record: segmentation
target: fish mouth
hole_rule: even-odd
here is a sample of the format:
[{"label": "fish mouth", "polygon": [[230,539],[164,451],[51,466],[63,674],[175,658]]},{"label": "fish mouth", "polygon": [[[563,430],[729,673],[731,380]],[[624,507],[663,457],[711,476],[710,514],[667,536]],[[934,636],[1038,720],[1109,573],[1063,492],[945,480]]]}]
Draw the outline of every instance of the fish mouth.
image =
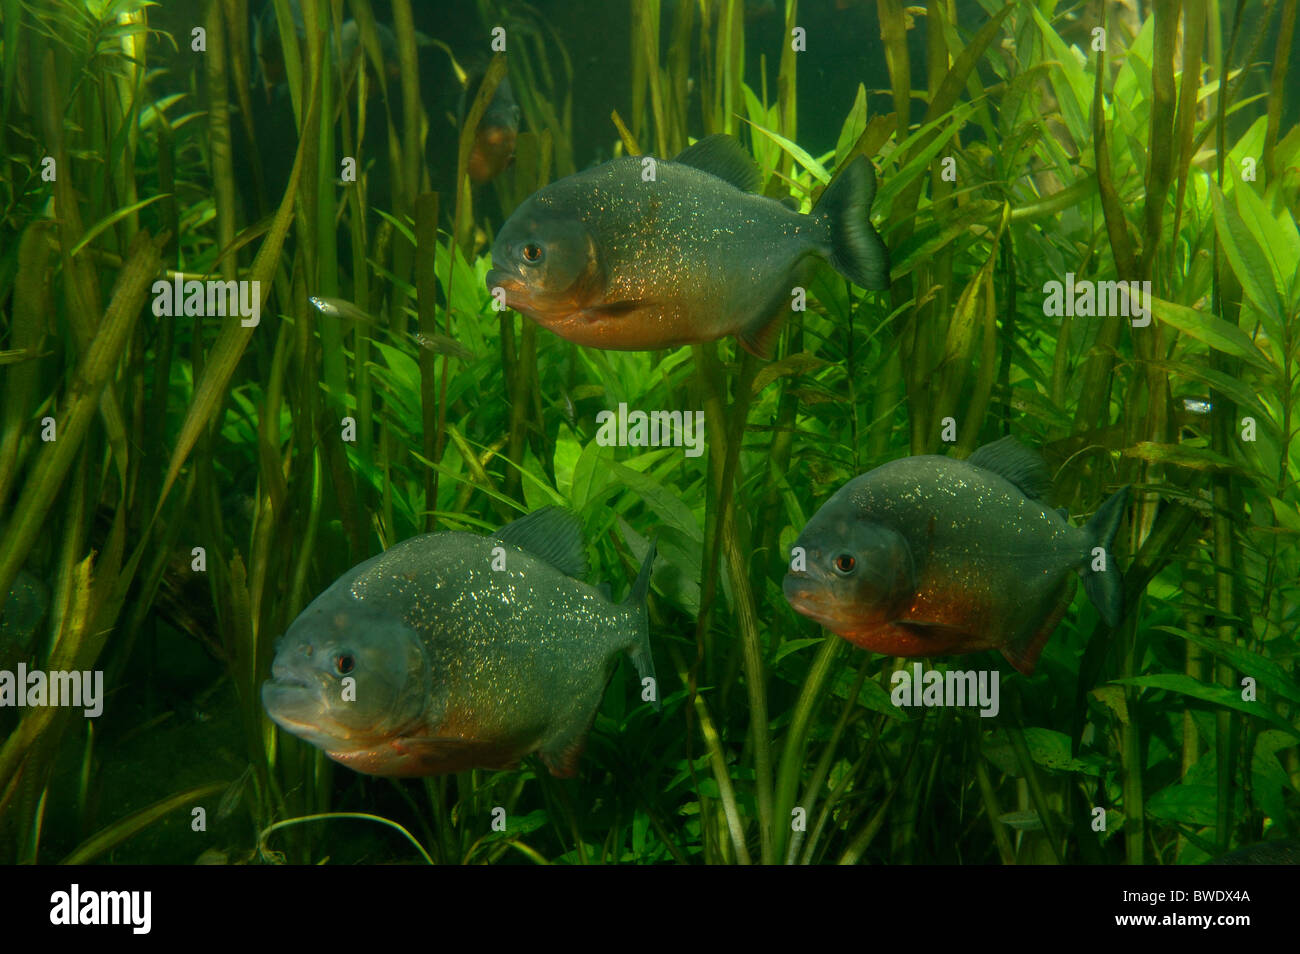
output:
[{"label": "fish mouth", "polygon": [[347,743],[335,729],[324,708],[319,690],[301,677],[294,676],[287,679],[270,680],[262,684],[261,698],[264,710],[270,719],[283,730],[329,753],[339,749]]},{"label": "fish mouth", "polygon": [[485,277],[485,283],[490,290],[500,287],[505,293],[505,304],[510,308],[517,311],[524,311],[527,307],[529,290],[521,272],[511,269],[494,266]]},{"label": "fish mouth", "polygon": [[312,681],[304,674],[300,673],[288,666],[281,664],[273,664],[271,678],[266,685],[273,685],[281,687],[292,687],[309,689],[314,687]]},{"label": "fish mouth", "polygon": [[315,728],[315,721],[321,710],[321,686],[307,675],[282,664],[274,664],[271,679],[263,683],[261,693],[263,707],[272,720],[291,733],[302,736]]},{"label": "fish mouth", "polygon": [[524,282],[524,274],[519,268],[500,265],[499,261],[493,260],[493,266],[484,278],[488,287],[500,286],[508,290],[521,290],[525,287]]},{"label": "fish mouth", "polygon": [[813,620],[833,632],[839,632],[847,623],[840,604],[833,600],[828,600],[821,596],[816,588],[816,580],[806,574],[788,573],[783,582],[783,592],[790,606],[797,612]]}]

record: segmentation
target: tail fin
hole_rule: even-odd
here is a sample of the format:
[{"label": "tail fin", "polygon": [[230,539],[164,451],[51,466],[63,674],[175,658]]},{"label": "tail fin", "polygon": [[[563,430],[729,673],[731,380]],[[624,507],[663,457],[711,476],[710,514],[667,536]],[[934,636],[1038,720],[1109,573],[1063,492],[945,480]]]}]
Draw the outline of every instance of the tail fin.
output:
[{"label": "tail fin", "polygon": [[[1113,542],[1129,499],[1130,488],[1126,485],[1106,500],[1083,529],[1089,536],[1089,554],[1082,574],[1085,590],[1107,625],[1115,627],[1123,617],[1123,579],[1113,558]],[[1097,547],[1104,548],[1104,569],[1095,570],[1092,550]]]},{"label": "tail fin", "polygon": [[865,156],[858,156],[829,185],[812,211],[812,215],[821,216],[829,227],[829,246],[825,250],[831,265],[849,280],[864,288],[879,290],[888,289],[890,282],[889,252],[870,221],[869,214],[876,190],[875,170]]},{"label": "tail fin", "polygon": [[660,695],[649,638],[649,624],[646,606],[646,600],[650,585],[657,543],[652,538],[638,575],[624,604],[631,608],[634,615],[635,637],[627,651],[644,686],[644,680],[651,679],[649,687],[653,693],[651,701],[656,711],[661,709]]}]

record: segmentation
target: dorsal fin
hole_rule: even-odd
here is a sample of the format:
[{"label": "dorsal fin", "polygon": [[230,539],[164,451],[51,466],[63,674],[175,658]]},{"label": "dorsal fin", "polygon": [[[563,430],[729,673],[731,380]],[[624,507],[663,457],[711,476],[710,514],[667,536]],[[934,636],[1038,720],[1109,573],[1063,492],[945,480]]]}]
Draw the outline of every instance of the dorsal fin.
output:
[{"label": "dorsal fin", "polygon": [[1041,457],[1011,436],[1007,436],[977,449],[968,459],[969,463],[997,474],[1016,486],[1029,498],[1035,500],[1044,500],[1051,489],[1051,478]]},{"label": "dorsal fin", "polygon": [[499,530],[495,536],[502,541],[509,543],[547,562],[571,577],[582,578],[587,574],[588,568],[581,522],[576,514],[561,507],[548,506],[523,516]]},{"label": "dorsal fin", "polygon": [[759,167],[735,138],[726,134],[715,134],[706,137],[683,150],[673,161],[713,175],[746,192],[755,192],[761,179]]}]

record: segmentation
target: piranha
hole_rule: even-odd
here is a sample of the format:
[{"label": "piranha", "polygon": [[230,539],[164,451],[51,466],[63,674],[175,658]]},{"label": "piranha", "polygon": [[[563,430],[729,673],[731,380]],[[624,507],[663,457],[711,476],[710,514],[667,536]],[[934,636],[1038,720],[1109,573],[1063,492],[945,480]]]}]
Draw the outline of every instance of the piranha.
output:
[{"label": "piranha", "polygon": [[453,531],[425,534],[403,541],[345,573],[301,612],[277,644],[270,680],[261,688],[264,707],[275,724],[323,750],[331,759],[364,773],[385,776],[425,776],[477,768],[504,768],[535,751],[554,776],[572,777],[607,682],[620,655],[627,652],[643,681],[655,679],[645,604],[654,553],[652,544],[627,599],[620,605],[579,579],[588,571],[580,523],[573,513],[550,506],[519,519],[492,536]]},{"label": "piranha", "polygon": [[1127,485],[1106,500],[1085,527],[1077,528],[1044,502],[1051,483],[1043,459],[1009,436],[978,449],[967,461],[934,455],[915,456],[893,461],[849,481],[819,509],[796,540],[793,560],[782,589],[793,608],[860,647],[893,656],[927,657],[998,649],[1017,670],[1031,676],[1045,643],[1066,612],[1081,576],[1087,593],[1108,625],[1117,625],[1123,613],[1123,586],[1111,549],[1129,495]]},{"label": "piranha", "polygon": [[[483,184],[493,179],[505,169],[513,158],[519,125],[520,110],[514,99],[508,77],[503,77],[479,123],[467,167],[468,175],[475,184]],[[479,75],[468,82],[461,104],[462,120],[476,94],[483,77]]]},{"label": "piranha", "polygon": [[784,316],[790,312],[792,288],[807,282],[807,270],[816,259],[826,259],[842,276],[867,289],[886,289],[889,282],[889,253],[868,217],[877,186],[873,167],[865,157],[856,158],[830,183],[810,214],[800,214],[778,201],[753,193],[761,178],[757,166],[733,137],[720,134],[703,138],[670,161],[628,155],[548,184],[523,202],[502,227],[492,250],[493,269],[486,276],[488,288],[503,288],[506,304],[571,342],[609,350],[652,350],[714,340],[734,333],[750,352],[765,357]]}]

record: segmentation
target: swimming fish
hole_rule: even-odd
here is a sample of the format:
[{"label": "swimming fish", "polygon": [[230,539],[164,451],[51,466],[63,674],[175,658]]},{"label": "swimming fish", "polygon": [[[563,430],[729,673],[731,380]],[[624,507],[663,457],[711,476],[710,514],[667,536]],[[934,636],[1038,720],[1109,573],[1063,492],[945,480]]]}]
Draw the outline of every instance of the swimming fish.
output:
[{"label": "swimming fish", "polygon": [[654,675],[645,605],[654,553],[651,546],[628,598],[620,605],[579,579],[587,570],[580,521],[569,511],[548,507],[519,519],[490,536],[454,531],[425,534],[403,541],[345,573],[301,613],[278,642],[270,681],[263,684],[262,697],[267,714],[282,728],[325,751],[329,757],[360,772],[384,776],[425,776],[469,769],[508,767],[535,751],[555,776],[573,776],[588,732],[619,654],[628,653],[658,709]]},{"label": "swimming fish", "polygon": [[[467,167],[469,178],[478,185],[493,179],[505,169],[513,158],[519,125],[520,110],[514,99],[508,76],[503,77],[494,92],[492,100],[480,119]],[[473,101],[483,77],[479,76],[469,79],[461,104],[462,119]]]},{"label": "swimming fish", "polygon": [[1085,527],[1076,528],[1043,501],[1051,482],[1041,458],[1009,436],[978,449],[967,461],[925,454],[893,461],[849,481],[819,509],[796,540],[793,561],[782,588],[792,608],[861,647],[893,656],[926,657],[998,649],[1023,674],[1031,675],[1045,643],[1067,610],[1080,574],[1086,591],[1108,625],[1117,625],[1123,613],[1122,578],[1110,549],[1130,493],[1127,485],[1106,500]]},{"label": "swimming fish", "polygon": [[864,288],[883,289],[889,285],[889,253],[867,216],[877,187],[871,162],[859,155],[831,182],[810,214],[799,214],[776,200],[753,193],[761,174],[735,138],[720,134],[704,138],[668,162],[628,155],[564,178],[539,190],[521,204],[503,226],[494,244],[487,286],[503,288],[506,303],[562,337],[579,344],[611,350],[653,350],[737,335],[744,348],[764,357],[784,316],[790,312],[793,287],[806,283],[806,269],[815,258],[825,258],[843,276]]}]

